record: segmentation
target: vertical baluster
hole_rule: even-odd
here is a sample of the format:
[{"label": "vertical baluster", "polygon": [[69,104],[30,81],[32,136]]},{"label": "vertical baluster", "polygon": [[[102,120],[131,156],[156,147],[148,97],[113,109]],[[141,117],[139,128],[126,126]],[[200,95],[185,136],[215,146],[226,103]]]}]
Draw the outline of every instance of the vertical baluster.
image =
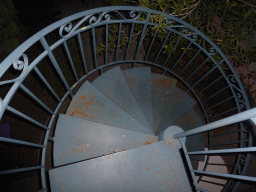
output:
[{"label": "vertical baluster", "polygon": [[199,83],[208,75],[214,70],[218,67],[216,66],[218,66],[225,60],[223,59],[210,70],[202,77],[193,85],[189,88],[187,92],[188,92],[192,89]]},{"label": "vertical baluster", "polygon": [[49,130],[49,128],[42,124],[37,121],[36,121],[33,119],[20,112],[9,106],[7,106],[6,109],[19,116],[37,125],[44,129]]},{"label": "vertical baluster", "polygon": [[190,76],[185,79],[185,82],[187,82],[187,80],[191,78],[204,64],[208,61],[209,57],[207,57],[202,64],[201,63],[199,67],[197,67],[197,68]]},{"label": "vertical baluster", "polygon": [[[180,36],[178,40],[170,53],[164,62],[163,67],[167,64],[167,62],[169,59],[172,53],[176,48],[180,41],[182,37]],[[163,74],[165,74],[166,70],[165,71],[164,69]]]},{"label": "vertical baluster", "polygon": [[213,106],[206,109],[204,110],[209,110],[225,102],[226,101],[231,99],[235,97],[233,96],[230,97],[214,105]]},{"label": "vertical baluster", "polygon": [[80,50],[82,57],[84,65],[85,73],[88,74],[87,63],[86,65],[86,60],[83,47],[80,33],[77,34],[79,35],[77,35],[80,47]]},{"label": "vertical baluster", "polygon": [[97,59],[96,45],[95,34],[95,29],[96,28],[92,27],[93,41],[93,50],[94,54],[95,68],[96,70],[98,68]]},{"label": "vertical baluster", "polygon": [[127,61],[127,59],[128,55],[131,42],[132,38],[132,33],[133,35],[135,23],[133,23],[132,26],[129,39],[128,46],[125,58],[125,61]]},{"label": "vertical baluster", "polygon": [[211,119],[213,119],[225,114],[238,109],[236,108],[238,107],[235,107],[231,109],[219,114],[218,115],[209,117],[209,121]]},{"label": "vertical baluster", "polygon": [[118,60],[118,56],[120,41],[121,35],[122,23],[120,23],[119,26],[118,39],[117,47],[115,61],[116,63]]},{"label": "vertical baluster", "polygon": [[[207,89],[215,83],[222,78],[224,78],[222,76],[218,78],[213,82],[203,89],[196,94],[198,95]],[[203,101],[202,100],[202,102],[203,102]]]},{"label": "vertical baluster", "polygon": [[47,106],[37,97],[28,89],[22,84],[20,84],[20,88],[23,90],[31,97],[40,105],[50,113],[53,115],[55,115],[55,113]]},{"label": "vertical baluster", "polygon": [[66,41],[64,41],[64,46],[69,59],[72,69],[76,79],[77,82],[78,80],[78,78],[77,73],[74,66],[70,53],[70,52],[67,45]]},{"label": "vertical baluster", "polygon": [[224,88],[214,94],[207,98],[202,101],[202,103],[205,102],[211,98],[215,96],[228,88],[230,87],[228,86]]},{"label": "vertical baluster", "polygon": [[191,171],[197,174],[210,176],[219,178],[220,176],[221,178],[234,179],[238,180],[247,181],[256,182],[256,178],[247,176],[238,175],[230,174],[219,173],[211,172],[201,171],[195,170],[193,170]]},{"label": "vertical baluster", "polygon": [[105,63],[107,66],[108,60],[108,40],[109,26],[110,25],[106,24],[106,36],[105,49]]},{"label": "vertical baluster", "polygon": [[47,146],[43,145],[42,145],[29,142],[19,140],[13,139],[2,137],[0,137],[0,141],[3,142],[11,143],[16,144],[24,145],[32,147],[43,148]]},{"label": "vertical baluster", "polygon": [[146,56],[144,60],[145,62],[147,59],[153,44],[158,33],[159,32],[155,32],[155,33],[152,40],[148,50]]},{"label": "vertical baluster", "polygon": [[190,64],[197,56],[200,52],[202,50],[199,50],[187,64],[184,68],[183,66],[183,68],[179,73],[178,75],[180,76],[180,75]]},{"label": "vertical baluster", "polygon": [[177,64],[180,60],[190,47],[192,43],[192,40],[183,52],[174,65],[172,66],[171,71],[173,71],[173,70]]},{"label": "vertical baluster", "polygon": [[163,48],[166,43],[166,42],[170,36],[171,32],[170,30],[164,41],[156,57],[154,61],[155,64],[159,56],[162,51]]},{"label": "vertical baluster", "polygon": [[60,103],[61,101],[61,99],[59,97],[47,81],[35,65],[34,69],[35,71],[45,84],[51,92]]},{"label": "vertical baluster", "polygon": [[184,151],[185,156],[190,172],[190,173],[192,177],[193,183],[196,189],[198,188],[198,184],[194,173],[190,171],[194,169],[193,168],[190,160],[188,154],[185,144],[184,145],[183,140],[182,142],[180,138],[179,141],[181,143],[183,151]]},{"label": "vertical baluster", "polygon": [[72,98],[73,96],[73,94],[63,74],[53,54],[47,42],[43,36],[40,40],[41,43],[44,48],[48,53],[48,55],[55,68],[59,75],[66,88],[69,92],[69,94]]},{"label": "vertical baluster", "polygon": [[36,167],[21,168],[8,170],[0,171],[0,175],[9,174],[22,172],[29,171],[37,170],[43,168],[43,166],[34,166]]},{"label": "vertical baluster", "polygon": [[132,67],[134,67],[136,64],[140,50],[144,37],[147,26],[147,24],[151,14],[149,12],[146,18],[145,22],[141,35],[138,47],[137,46],[137,50],[134,62]]}]

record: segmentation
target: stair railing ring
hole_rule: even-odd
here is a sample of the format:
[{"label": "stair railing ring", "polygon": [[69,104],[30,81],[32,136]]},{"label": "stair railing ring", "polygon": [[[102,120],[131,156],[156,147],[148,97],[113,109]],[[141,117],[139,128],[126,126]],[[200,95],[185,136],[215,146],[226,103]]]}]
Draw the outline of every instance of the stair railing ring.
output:
[{"label": "stair railing ring", "polygon": [[[153,72],[170,76],[177,79],[180,83],[180,87],[193,97],[198,103],[198,109],[206,124],[249,109],[249,102],[242,84],[232,65],[218,47],[207,37],[191,25],[175,17],[156,11],[139,7],[119,6],[98,8],[78,13],[63,19],[45,28],[24,42],[3,61],[0,66],[1,87],[9,87],[7,93],[1,96],[0,105],[0,118],[3,119],[7,111],[32,124],[38,129],[43,130],[43,140],[34,142],[25,139],[0,137],[0,141],[5,144],[14,144],[39,149],[41,154],[37,166],[14,168],[0,171],[0,175],[11,174],[36,170],[40,170],[42,182],[39,191],[47,190],[47,180],[45,176],[46,168],[46,151],[48,142],[53,142],[53,128],[56,117],[68,98],[73,98],[74,90],[86,79],[92,77],[95,72],[103,73],[109,66],[131,64],[131,67],[144,66],[151,66]],[[248,128],[243,122],[239,122],[236,129],[215,135],[214,131],[208,131],[208,149],[236,144],[240,147],[252,147],[252,137]],[[57,104],[53,107],[46,104],[36,94],[35,87],[29,88],[25,82],[33,72],[51,94],[52,103],[57,100]],[[23,106],[15,105],[16,93],[21,90],[34,100],[33,105],[39,106],[49,114],[44,119],[37,111],[33,113],[19,110]],[[244,175],[248,166],[250,158],[250,152],[237,154],[231,174]],[[236,141],[215,144],[211,143],[214,138],[237,133]],[[240,181],[228,179],[222,191],[232,191],[239,187]],[[151,19],[156,15],[163,15],[161,22],[165,25],[164,31],[151,29],[159,25]],[[59,53],[59,47],[66,54],[66,68]],[[31,49],[38,45],[40,53],[36,56],[31,54]],[[13,68],[21,72],[13,78],[9,71]],[[52,70],[57,79],[53,81],[47,70]],[[207,154],[207,160],[204,169],[206,169],[211,154]],[[58,90],[58,83],[64,88],[65,92]],[[50,63],[51,67],[47,68],[44,62]],[[87,58],[90,50],[91,58]],[[90,43],[91,50],[87,49]],[[160,39],[164,33],[165,37]]]}]

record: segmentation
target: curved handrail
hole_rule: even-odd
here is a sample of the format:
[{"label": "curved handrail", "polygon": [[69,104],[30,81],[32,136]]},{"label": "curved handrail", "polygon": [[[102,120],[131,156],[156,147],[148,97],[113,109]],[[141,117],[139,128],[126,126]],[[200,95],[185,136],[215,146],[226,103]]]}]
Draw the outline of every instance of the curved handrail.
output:
[{"label": "curved handrail", "polygon": [[[228,85],[227,87],[232,93],[232,98],[237,105],[233,110],[240,112],[245,109],[249,109],[249,103],[245,91],[239,78],[229,61],[218,47],[211,40],[198,30],[184,21],[170,15],[156,11],[139,7],[125,6],[115,6],[111,7],[98,8],[78,13],[63,19],[50,25],[37,33],[23,43],[8,56],[0,65],[0,79],[12,65],[17,70],[22,70],[20,76],[14,79],[0,82],[0,85],[7,84],[13,84],[11,88],[3,100],[0,97],[0,120],[6,109],[46,130],[46,132],[42,146],[35,147],[42,147],[41,166],[37,167],[41,169],[42,185],[44,189],[46,188],[45,173],[45,166],[46,148],[51,128],[58,112],[64,101],[69,95],[72,99],[74,88],[87,77],[97,71],[103,72],[106,67],[113,65],[125,63],[133,63],[133,68],[138,62],[163,69],[163,74],[168,72],[178,79],[188,90],[198,102],[204,114],[203,116],[206,120],[206,123],[209,123],[210,116],[207,112],[207,108],[194,89],[196,85],[216,69],[222,74],[221,78],[224,78]],[[130,35],[133,32],[135,24],[140,24],[143,28],[141,32],[141,36],[138,42],[136,55],[134,59],[127,59],[127,54],[124,60],[118,61],[116,56],[115,62],[110,62],[106,61],[104,65],[100,66],[97,65],[97,60],[95,34],[95,28],[107,26],[113,24],[132,24],[133,26]],[[79,34],[91,30],[93,33],[93,50],[95,62],[95,68],[88,73],[84,53],[82,53],[85,71],[85,75],[79,79],[76,73],[76,82],[70,87],[55,57],[53,51],[59,46],[64,45],[70,59],[73,71],[75,72],[75,68],[68,50],[68,46],[66,42],[73,37],[77,36],[82,50],[81,35]],[[146,34],[146,27],[158,25],[149,21],[151,14],[162,14],[165,18],[164,22],[169,25],[164,29],[169,32],[164,43],[161,45],[161,52],[167,40],[171,37],[171,33],[179,35],[180,37],[172,51],[168,56],[163,65],[156,63],[157,59],[153,62],[149,61],[145,58],[142,60],[138,58],[139,52],[142,46],[144,38]],[[209,60],[214,64],[210,71],[198,80],[196,84],[190,85],[187,81],[193,73],[186,79],[180,76],[183,72],[197,56],[196,54],[178,74],[173,70],[183,56],[187,54],[187,50],[192,46],[196,46],[199,50],[197,54],[202,53],[208,57],[194,72],[195,72]],[[37,103],[50,112],[52,116],[47,126],[38,122],[9,106],[10,102],[19,87],[22,89],[38,102]],[[35,70],[39,76],[55,96],[58,101],[58,105],[53,111],[50,109],[22,84],[22,83],[32,70]],[[57,95],[37,68],[38,63],[48,56],[62,81],[67,91],[62,98]],[[165,65],[171,54],[175,51],[181,37],[190,42],[177,61],[171,68],[167,68]],[[29,63],[29,59],[25,53],[35,42],[40,42],[44,50],[36,59]],[[59,28],[60,40],[56,41],[53,45],[49,45],[45,38],[46,35]],[[16,143],[23,145],[34,146],[37,144],[21,141],[16,141],[13,139],[5,139],[0,137],[0,141]],[[224,62],[230,71],[227,76],[220,66]],[[249,161],[249,154],[245,165],[241,174],[244,174]],[[221,56],[221,61],[217,62],[213,57],[217,55]],[[244,129],[243,124],[242,123],[239,132],[243,134]],[[114,19],[110,14],[116,14],[119,20]],[[252,146],[251,137],[250,135],[248,147]],[[240,141],[240,147],[242,147],[243,141],[242,135]],[[75,26],[71,23],[80,19]],[[118,46],[120,41],[120,31],[118,37]],[[239,155],[237,162],[240,162],[241,156]],[[130,36],[128,50],[131,42],[131,35]],[[162,54],[159,50],[157,58]],[[238,163],[233,172],[237,171]],[[141,17],[146,12],[146,18]],[[108,37],[109,28],[105,34]],[[197,42],[200,38],[204,42]],[[126,15],[121,12],[126,10]],[[85,26],[83,25],[87,22],[90,23]],[[108,43],[107,37],[106,39],[106,46]],[[0,175],[5,173],[0,171]],[[155,31],[154,39],[157,33]],[[209,87],[216,82],[214,81]],[[117,46],[117,54],[119,47]],[[147,54],[150,52],[150,48]]]}]

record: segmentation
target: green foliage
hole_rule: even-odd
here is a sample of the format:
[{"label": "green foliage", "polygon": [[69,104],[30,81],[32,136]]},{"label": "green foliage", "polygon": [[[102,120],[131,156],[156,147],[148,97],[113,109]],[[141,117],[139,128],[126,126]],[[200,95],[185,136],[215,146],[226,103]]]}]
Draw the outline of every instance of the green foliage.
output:
[{"label": "green foliage", "polygon": [[[251,34],[253,26],[255,28],[256,14],[255,7],[249,5],[245,3],[250,1],[231,0],[223,1],[213,1],[205,0],[202,1],[199,9],[191,14],[184,20],[196,27],[218,45],[220,49],[224,52],[233,63],[235,65],[242,65],[250,63],[254,60],[254,56],[253,51],[248,51],[242,48],[239,44],[244,39],[246,34]],[[204,18],[203,20],[199,20],[199,18]]]},{"label": "green foliage", "polygon": [[[256,3],[252,0],[218,0],[214,1],[210,0],[201,0],[200,4],[196,4],[200,1],[198,0],[140,0],[132,1],[135,5],[160,11],[183,19],[187,22],[201,31],[219,46],[222,51],[235,66],[248,64],[255,60],[255,51],[249,51],[242,48],[239,43],[244,40],[246,35],[251,33],[253,28],[255,28],[256,14]],[[150,17],[150,21],[157,24],[156,26],[152,27],[148,34],[152,36],[157,31],[157,37],[161,42],[166,37],[167,33],[166,28],[168,25],[164,22],[164,18],[162,14],[154,14]],[[164,48],[164,54],[168,54],[171,52],[177,38],[172,38],[172,41],[167,44]],[[116,0],[113,2],[108,0],[107,2],[112,5],[122,5],[124,4],[123,0]]]}]

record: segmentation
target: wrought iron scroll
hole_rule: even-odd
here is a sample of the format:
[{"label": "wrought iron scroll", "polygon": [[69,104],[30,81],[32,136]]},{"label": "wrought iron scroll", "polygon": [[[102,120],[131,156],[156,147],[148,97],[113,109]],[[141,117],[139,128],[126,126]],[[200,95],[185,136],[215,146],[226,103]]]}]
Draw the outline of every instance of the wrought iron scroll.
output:
[{"label": "wrought iron scroll", "polygon": [[[22,54],[18,59],[13,62],[13,65],[14,69],[18,70],[22,70],[22,71],[19,77],[16,78],[11,80],[8,80],[0,82],[0,85],[8,84],[9,83],[13,83],[18,81],[23,78],[26,74],[28,70],[28,57],[24,54]],[[20,59],[22,56],[23,60]]]},{"label": "wrought iron scroll", "polygon": [[[59,30],[59,35],[62,37],[68,37],[72,35],[78,28],[80,29],[81,25],[87,21],[89,22],[89,25],[85,26],[84,25],[81,29],[85,29],[89,26],[93,26],[101,22],[104,23],[112,20],[114,18],[110,16],[110,12],[103,12],[99,13],[96,13],[92,15],[88,15],[86,16],[73,27],[73,23],[69,22],[61,26]],[[124,14],[123,14],[118,11],[111,11],[118,14],[122,19],[127,20],[136,20],[140,17],[141,13],[142,12],[136,11],[130,11],[129,14],[129,18],[125,17]],[[62,33],[66,32],[67,34],[65,35]]]}]

